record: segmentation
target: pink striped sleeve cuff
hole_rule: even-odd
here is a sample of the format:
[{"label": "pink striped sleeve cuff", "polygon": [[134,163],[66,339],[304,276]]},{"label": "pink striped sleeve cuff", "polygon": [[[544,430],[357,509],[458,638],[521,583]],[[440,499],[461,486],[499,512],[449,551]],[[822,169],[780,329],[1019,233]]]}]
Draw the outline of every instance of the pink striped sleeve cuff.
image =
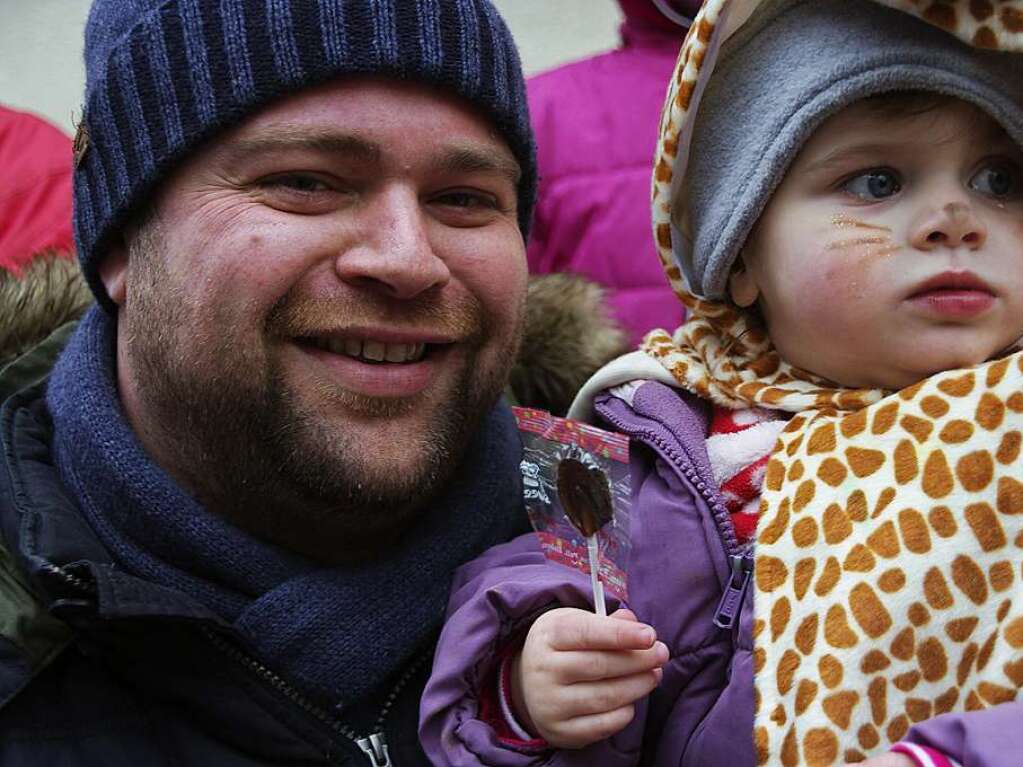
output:
[{"label": "pink striped sleeve cuff", "polygon": [[892,752],[905,755],[913,759],[917,767],[961,767],[961,765],[933,748],[912,743],[902,742],[893,747]]}]

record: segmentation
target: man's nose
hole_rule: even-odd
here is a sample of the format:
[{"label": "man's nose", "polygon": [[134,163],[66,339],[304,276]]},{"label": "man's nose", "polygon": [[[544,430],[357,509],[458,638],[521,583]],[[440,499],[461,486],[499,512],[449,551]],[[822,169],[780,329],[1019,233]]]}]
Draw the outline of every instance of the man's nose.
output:
[{"label": "man's nose", "polygon": [[963,199],[945,201],[941,204],[923,212],[915,226],[911,238],[911,244],[918,250],[931,251],[941,248],[953,249],[962,247],[971,250],[977,250],[985,244],[987,236],[987,227],[969,200]]},{"label": "man's nose", "polygon": [[339,277],[348,284],[378,291],[389,297],[406,300],[448,282],[451,276],[446,262],[437,254],[429,237],[427,216],[413,190],[396,188],[382,191],[359,212],[356,239],[335,256],[335,270]]}]

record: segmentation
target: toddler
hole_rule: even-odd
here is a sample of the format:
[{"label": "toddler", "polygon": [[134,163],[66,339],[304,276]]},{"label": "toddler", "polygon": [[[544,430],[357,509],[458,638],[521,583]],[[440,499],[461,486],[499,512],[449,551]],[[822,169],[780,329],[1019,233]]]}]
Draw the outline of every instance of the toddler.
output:
[{"label": "toddler", "polygon": [[587,577],[546,561],[529,536],[490,551],[460,572],[422,706],[421,741],[438,765],[812,765],[1009,767],[1023,762],[1023,512],[1023,485],[1016,471],[1023,435],[1023,151],[1023,57],[983,48],[1011,47],[1019,9],[964,0],[935,3],[863,0],[708,0],[687,41],[669,94],[654,181],[654,224],[665,270],[691,315],[674,336],[654,332],[641,351],[614,362],[585,387],[571,413],[626,434],[632,443],[633,514],[628,607],[605,619],[590,613]]}]

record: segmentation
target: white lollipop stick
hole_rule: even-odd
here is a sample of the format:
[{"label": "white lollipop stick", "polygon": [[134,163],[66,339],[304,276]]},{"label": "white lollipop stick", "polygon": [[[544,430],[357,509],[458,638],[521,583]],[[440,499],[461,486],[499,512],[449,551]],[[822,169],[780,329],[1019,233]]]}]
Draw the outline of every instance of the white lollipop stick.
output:
[{"label": "white lollipop stick", "polygon": [[595,534],[586,538],[587,543],[589,562],[591,573],[591,582],[594,599],[594,605],[596,614],[606,618],[607,612],[603,587],[599,577],[599,551],[597,535]]}]

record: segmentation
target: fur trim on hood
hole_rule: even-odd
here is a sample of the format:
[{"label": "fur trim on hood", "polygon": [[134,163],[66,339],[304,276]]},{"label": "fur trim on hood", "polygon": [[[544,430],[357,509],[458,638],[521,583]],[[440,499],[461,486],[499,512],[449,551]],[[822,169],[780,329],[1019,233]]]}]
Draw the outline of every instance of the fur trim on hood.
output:
[{"label": "fur trim on hood", "polygon": [[609,315],[602,287],[581,277],[567,274],[549,274],[530,278],[527,302],[526,329],[520,353],[511,374],[510,387],[516,404],[548,410],[556,415],[565,414],[583,383],[602,366],[627,350],[627,336]]},{"label": "fur trim on hood", "polygon": [[19,276],[0,269],[0,361],[8,361],[18,356],[44,340],[58,327],[81,316],[92,302],[93,298],[80,273],[76,258],[64,252],[46,251],[36,255]]}]

